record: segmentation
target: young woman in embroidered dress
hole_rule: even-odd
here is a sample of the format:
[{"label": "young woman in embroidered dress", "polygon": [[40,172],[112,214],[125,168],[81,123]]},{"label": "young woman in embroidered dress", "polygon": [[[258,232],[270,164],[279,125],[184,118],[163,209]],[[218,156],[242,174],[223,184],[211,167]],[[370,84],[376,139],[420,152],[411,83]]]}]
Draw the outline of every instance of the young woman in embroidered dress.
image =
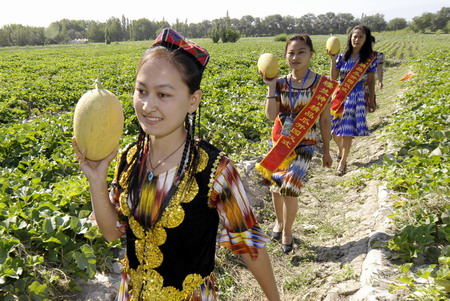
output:
[{"label": "young woman in embroidered dress", "polygon": [[168,301],[189,300],[217,300],[213,276],[216,241],[219,223],[223,226],[218,242],[240,255],[259,283],[268,300],[280,300],[269,257],[264,245],[270,240],[259,227],[250,207],[237,171],[228,157],[207,142],[194,137],[196,112],[201,100],[200,84],[203,72],[209,58],[207,51],[171,29],[165,29],[143,56],[138,66],[134,96],[134,107],[140,126],[140,133],[136,142],[128,146],[119,157],[113,182],[109,193],[107,186],[107,170],[117,151],[98,163],[85,159],[85,150],[78,150],[75,139],[73,143],[82,170],[88,179],[96,222],[106,239],[110,241],[125,236],[127,248],[118,300]]},{"label": "young woman in embroidered dress", "polygon": [[[369,28],[362,25],[358,25],[352,29],[348,36],[346,48],[344,54],[334,55],[330,55],[331,59],[331,64],[330,71],[332,79],[339,79],[341,84],[351,72],[355,65],[363,63],[369,65],[365,72],[358,78],[356,84],[343,101],[343,111],[342,116],[335,115],[332,121],[332,132],[333,138],[337,145],[339,150],[337,155],[339,162],[337,169],[337,173],[340,177],[345,174],[347,170],[347,160],[350,153],[353,137],[358,136],[369,136],[369,131],[366,118],[367,111],[374,112],[376,108],[374,99],[375,87],[375,73],[377,65],[377,58],[373,57],[371,32]],[[367,102],[364,90],[364,82],[368,81],[368,97]]]},{"label": "young woman in embroidered dress", "polygon": [[[270,176],[269,180],[272,184],[271,189],[276,218],[272,233],[272,240],[281,240],[282,251],[286,254],[292,251],[294,239],[292,232],[293,225],[298,209],[298,199],[303,180],[306,174],[320,135],[323,143],[323,166],[331,168],[332,162],[329,151],[329,142],[331,138],[331,133],[330,111],[328,97],[323,107],[323,111],[319,111],[312,126],[297,146],[293,149],[290,157],[286,158]],[[297,122],[296,117],[310,102],[322,76],[310,70],[310,61],[314,52],[312,41],[308,35],[297,35],[288,40],[285,47],[285,54],[286,60],[291,70],[289,74],[283,77],[270,79],[263,77],[264,81],[268,86],[265,108],[266,115],[269,120],[276,120],[272,132],[272,146],[276,144],[279,139],[280,135],[289,135],[291,131],[302,127]],[[277,148],[273,147],[271,152],[277,152]]]}]

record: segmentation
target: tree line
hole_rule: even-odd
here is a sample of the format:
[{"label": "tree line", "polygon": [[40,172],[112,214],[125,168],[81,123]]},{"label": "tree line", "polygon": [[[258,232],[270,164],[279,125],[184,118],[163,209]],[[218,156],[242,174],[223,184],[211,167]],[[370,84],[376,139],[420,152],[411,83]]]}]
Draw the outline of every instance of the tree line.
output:
[{"label": "tree line", "polygon": [[401,30],[407,28],[415,32],[435,32],[450,33],[450,7],[444,7],[436,13],[425,13],[420,16],[414,17],[410,23],[403,18],[395,18],[387,22],[382,14],[364,15],[356,19],[352,14],[328,12],[324,14],[316,15],[309,13],[297,18],[292,16],[271,15],[264,18],[254,17],[247,15],[239,19],[227,17],[210,21],[206,20],[199,23],[188,23],[177,19],[174,24],[170,24],[166,21],[151,21],[145,18],[134,20],[130,20],[124,16],[120,18],[112,17],[105,22],[101,22],[85,20],[71,20],[65,19],[51,23],[47,28],[26,26],[18,24],[5,25],[0,30],[0,47],[11,46],[62,44],[81,42],[101,42],[107,43],[123,41],[129,41],[152,40],[164,27],[171,27],[190,38],[212,38],[214,42],[234,42],[240,37],[273,36],[284,34],[307,33],[312,35],[329,34],[345,34],[353,27],[358,24],[364,24],[376,32]]}]

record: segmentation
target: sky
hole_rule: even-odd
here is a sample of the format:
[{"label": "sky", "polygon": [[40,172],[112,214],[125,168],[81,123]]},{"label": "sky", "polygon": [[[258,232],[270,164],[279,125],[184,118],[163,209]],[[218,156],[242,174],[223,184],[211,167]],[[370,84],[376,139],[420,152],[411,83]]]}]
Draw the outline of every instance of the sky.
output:
[{"label": "sky", "polygon": [[350,13],[357,19],[363,14],[368,15],[383,14],[386,21],[396,18],[403,18],[408,21],[427,12],[435,13],[443,7],[450,7],[449,0],[306,0],[283,0],[279,1],[257,0],[215,0],[199,1],[177,0],[131,0],[119,1],[111,0],[107,1],[103,0],[4,0],[0,5],[0,27],[10,24],[20,24],[29,26],[46,27],[52,23],[63,19],[80,20],[92,20],[103,22],[112,17],[121,18],[123,14],[129,21],[146,18],[152,21],[167,21],[172,24],[178,19],[180,22],[197,23],[207,20],[212,20],[224,17],[228,13],[231,18],[240,18],[246,15],[263,18],[270,15],[279,14],[283,16],[289,16],[300,17],[308,13],[319,15],[329,12],[340,13]]}]

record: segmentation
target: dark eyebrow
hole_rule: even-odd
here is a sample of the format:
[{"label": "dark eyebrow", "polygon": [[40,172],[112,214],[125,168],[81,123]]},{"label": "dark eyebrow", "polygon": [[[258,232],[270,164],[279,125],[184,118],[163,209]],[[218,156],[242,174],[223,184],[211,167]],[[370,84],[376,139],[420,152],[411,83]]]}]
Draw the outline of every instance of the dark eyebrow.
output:
[{"label": "dark eyebrow", "polygon": [[[172,90],[176,90],[175,89],[172,85],[168,84],[162,84],[156,87],[161,88],[167,88]],[[147,86],[144,82],[138,81],[136,81],[136,85],[143,86],[141,87],[147,88]]]}]

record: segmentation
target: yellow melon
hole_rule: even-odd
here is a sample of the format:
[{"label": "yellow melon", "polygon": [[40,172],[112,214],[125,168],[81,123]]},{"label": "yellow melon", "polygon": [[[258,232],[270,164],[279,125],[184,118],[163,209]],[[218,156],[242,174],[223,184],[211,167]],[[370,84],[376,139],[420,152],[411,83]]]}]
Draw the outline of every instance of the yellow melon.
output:
[{"label": "yellow melon", "polygon": [[119,143],[122,134],[124,123],[124,115],[121,103],[113,93],[105,89],[98,80],[96,80],[94,89],[87,92],[80,98],[75,107],[73,124],[75,137],[80,151],[86,150],[86,158],[90,160],[97,161],[105,158],[112,153],[114,149]]},{"label": "yellow melon", "polygon": [[279,72],[279,67],[278,62],[276,58],[273,54],[269,53],[263,53],[259,58],[257,63],[258,69],[266,78],[271,79],[275,77]]},{"label": "yellow melon", "polygon": [[326,48],[329,54],[334,55],[338,54],[340,51],[340,42],[338,38],[332,36],[328,38],[326,42]]}]

